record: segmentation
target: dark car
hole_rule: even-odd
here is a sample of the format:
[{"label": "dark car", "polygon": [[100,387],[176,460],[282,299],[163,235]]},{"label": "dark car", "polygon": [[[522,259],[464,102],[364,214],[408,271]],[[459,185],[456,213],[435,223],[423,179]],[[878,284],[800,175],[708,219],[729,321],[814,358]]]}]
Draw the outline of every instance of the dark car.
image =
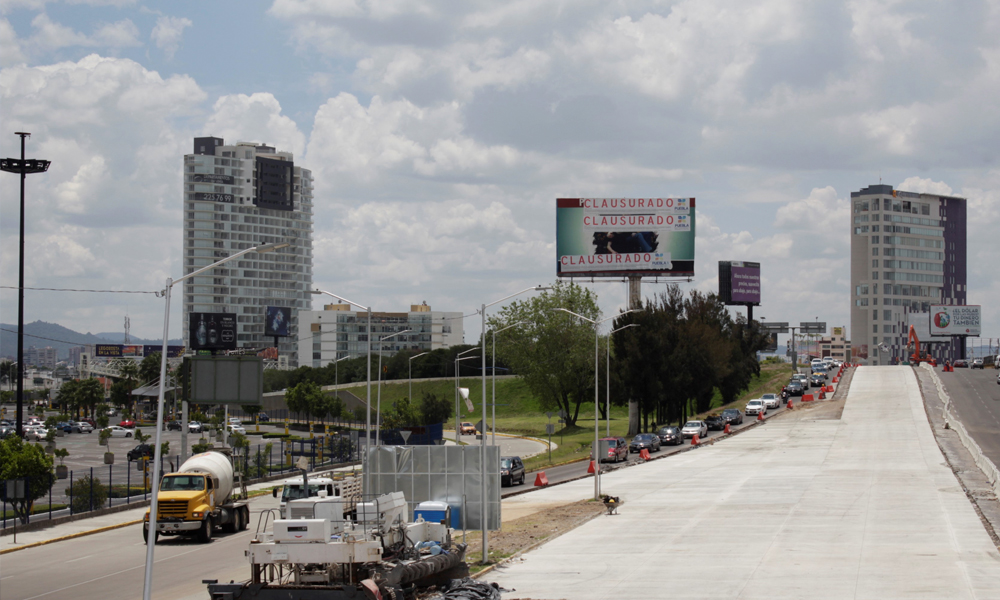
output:
[{"label": "dark car", "polygon": [[650,452],[656,452],[660,450],[661,446],[660,439],[656,434],[642,433],[635,436],[629,445],[629,453],[633,452],[637,453],[644,449],[648,450]]},{"label": "dark car", "polygon": [[130,462],[138,460],[145,457],[152,459],[154,455],[154,450],[152,445],[148,444],[139,444],[127,452],[127,460]]},{"label": "dark car", "polygon": [[715,415],[710,415],[704,419],[707,426],[708,430],[724,430],[727,420],[719,414],[713,414]]},{"label": "dark car", "polygon": [[955,368],[968,368],[968,365],[969,366],[967,361],[962,359],[958,359],[956,360],[955,360],[952,366]]},{"label": "dark car", "polygon": [[171,431],[182,431],[182,425],[180,421],[176,420],[172,420],[167,423],[167,429]]},{"label": "dark car", "polygon": [[525,477],[525,467],[520,457],[513,456],[511,457],[501,457],[501,486],[507,486],[520,485],[524,483]]},{"label": "dark car", "polygon": [[722,411],[721,417],[729,424],[732,425],[742,424],[744,419],[742,412],[738,409],[726,409]]},{"label": "dark car", "polygon": [[674,445],[678,445],[683,444],[683,437],[679,427],[673,426],[666,426],[661,428],[656,432],[661,441],[661,445],[665,445],[669,444]]},{"label": "dark car", "polygon": [[802,385],[797,381],[791,381],[786,387],[787,392],[791,396],[802,396],[804,393],[804,389]]},{"label": "dark car", "polygon": [[822,374],[814,373],[810,378],[810,387],[821,387],[825,385],[825,378]]},{"label": "dark car", "polygon": [[262,412],[257,414],[257,418],[258,422],[269,422],[270,420],[269,416],[266,413]]},{"label": "dark car", "polygon": [[628,455],[629,451],[628,444],[624,438],[618,437],[610,437],[608,438],[603,438],[598,442],[607,442],[608,448],[606,455],[599,458],[603,462],[609,460],[616,463],[620,460],[628,461]]}]

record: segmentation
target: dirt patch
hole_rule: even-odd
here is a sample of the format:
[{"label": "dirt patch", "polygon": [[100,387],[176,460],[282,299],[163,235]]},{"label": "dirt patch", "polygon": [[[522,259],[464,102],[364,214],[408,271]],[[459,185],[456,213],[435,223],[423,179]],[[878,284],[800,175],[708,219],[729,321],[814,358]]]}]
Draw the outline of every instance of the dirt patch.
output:
[{"label": "dirt patch", "polygon": [[[490,561],[495,563],[568,532],[598,515],[607,511],[602,503],[591,501],[582,501],[546,509],[503,523],[500,531],[489,533],[489,549]],[[482,536],[480,532],[470,532],[468,538],[467,560],[473,573],[483,569],[479,564],[482,554]]]}]

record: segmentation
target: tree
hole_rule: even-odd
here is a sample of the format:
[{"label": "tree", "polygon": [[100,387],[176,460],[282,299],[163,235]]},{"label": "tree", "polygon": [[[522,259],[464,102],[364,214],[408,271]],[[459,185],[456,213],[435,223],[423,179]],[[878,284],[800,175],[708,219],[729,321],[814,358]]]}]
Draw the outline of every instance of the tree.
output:
[{"label": "tree", "polygon": [[129,360],[123,360],[119,362],[119,377],[117,382],[122,384],[119,394],[119,399],[126,412],[132,414],[132,391],[136,388],[137,380],[139,376],[139,366],[135,361]]},{"label": "tree", "polygon": [[[137,376],[139,381],[145,384],[151,383],[159,379],[161,364],[161,352],[154,352],[145,356],[138,366],[137,371]],[[168,372],[168,379],[170,374]]]},{"label": "tree", "polygon": [[499,329],[515,322],[525,322],[520,335],[498,337],[496,354],[521,375],[527,385],[540,400],[543,408],[562,410],[567,414],[567,426],[575,426],[581,404],[593,398],[594,387],[594,325],[555,309],[561,307],[594,320],[599,320],[600,316],[596,294],[574,283],[560,281],[553,284],[553,289],[526,300],[513,302],[501,309],[497,315],[489,319],[489,327]]},{"label": "tree", "polygon": [[17,373],[16,363],[10,360],[5,360],[0,363],[0,379],[7,383],[8,389],[12,389]]},{"label": "tree", "polygon": [[151,435],[142,433],[141,428],[136,428],[134,435],[135,440],[140,444],[145,444],[151,437]]},{"label": "tree", "polygon": [[425,393],[421,400],[419,410],[421,418],[420,425],[428,425],[448,422],[452,417],[454,408],[452,400],[444,396],[439,396],[432,393]]},{"label": "tree", "polygon": [[100,381],[95,378],[89,378],[80,381],[76,392],[78,405],[89,412],[92,419],[94,416],[95,408],[104,402],[104,389]]},{"label": "tree", "polygon": [[101,508],[107,499],[108,491],[107,487],[103,485],[99,479],[89,474],[74,480],[71,487],[66,488],[66,496],[72,496],[72,509],[74,513],[85,512]]},{"label": "tree", "polygon": [[27,478],[26,498],[22,499],[8,498],[7,502],[11,504],[17,517],[23,523],[27,523],[34,501],[46,495],[54,482],[53,469],[53,459],[45,453],[40,445],[28,444],[16,436],[9,436],[0,443],[0,480],[8,480]]},{"label": "tree", "polygon": [[307,418],[315,415],[318,408],[324,397],[322,390],[316,383],[305,381],[296,385],[287,391],[285,397],[289,410],[301,415],[305,414]]}]

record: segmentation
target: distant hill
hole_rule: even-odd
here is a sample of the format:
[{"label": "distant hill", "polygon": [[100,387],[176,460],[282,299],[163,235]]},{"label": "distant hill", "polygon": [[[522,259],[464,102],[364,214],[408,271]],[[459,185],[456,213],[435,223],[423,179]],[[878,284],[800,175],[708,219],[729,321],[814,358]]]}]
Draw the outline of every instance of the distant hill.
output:
[{"label": "distant hill", "polygon": [[[24,325],[24,345],[25,349],[32,346],[39,348],[50,346],[57,349],[58,360],[68,359],[69,348],[91,344],[122,343],[124,332],[110,333],[105,332],[94,334],[90,332],[83,334],[54,323],[36,321]],[[15,357],[17,350],[17,326],[9,324],[0,324],[0,356],[9,357]],[[146,340],[148,339],[130,337],[131,344],[162,344],[162,339]],[[174,345],[182,344],[181,340],[169,340],[169,344]]]}]

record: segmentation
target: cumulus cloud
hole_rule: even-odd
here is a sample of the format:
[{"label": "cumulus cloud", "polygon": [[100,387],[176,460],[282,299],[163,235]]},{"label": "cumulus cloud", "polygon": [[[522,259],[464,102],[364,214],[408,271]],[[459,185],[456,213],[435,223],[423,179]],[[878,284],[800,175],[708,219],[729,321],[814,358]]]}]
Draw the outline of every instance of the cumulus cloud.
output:
[{"label": "cumulus cloud", "polygon": [[138,40],[139,30],[129,18],[112,23],[100,24],[91,36],[76,31],[69,27],[53,21],[45,13],[41,13],[31,21],[35,32],[26,42],[34,52],[44,53],[68,47],[86,47],[119,48],[142,45]]},{"label": "cumulus cloud", "polygon": [[180,17],[161,16],[157,18],[157,22],[151,33],[151,38],[158,48],[163,49],[168,58],[172,58],[178,49],[183,35],[184,29],[193,25],[193,22],[189,19]]},{"label": "cumulus cloud", "polygon": [[0,18],[0,66],[7,66],[17,64],[24,61],[25,57],[21,49],[21,44],[16,33],[10,23],[7,19]]},{"label": "cumulus cloud", "polygon": [[301,156],[305,146],[305,137],[293,120],[282,113],[280,103],[271,93],[257,93],[250,95],[239,94],[220,97],[214,104],[212,113],[205,124],[204,133],[227,139],[227,142],[246,141],[255,141],[269,144],[281,150],[293,152],[295,156]]}]

